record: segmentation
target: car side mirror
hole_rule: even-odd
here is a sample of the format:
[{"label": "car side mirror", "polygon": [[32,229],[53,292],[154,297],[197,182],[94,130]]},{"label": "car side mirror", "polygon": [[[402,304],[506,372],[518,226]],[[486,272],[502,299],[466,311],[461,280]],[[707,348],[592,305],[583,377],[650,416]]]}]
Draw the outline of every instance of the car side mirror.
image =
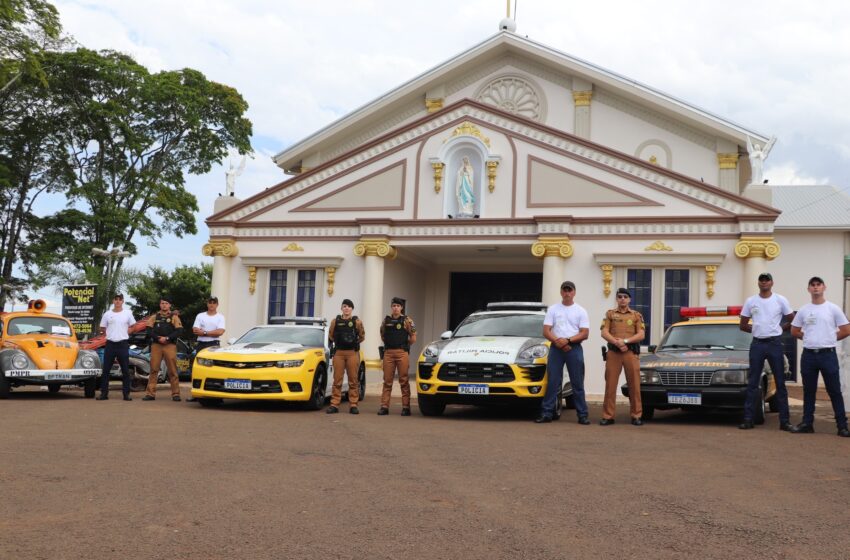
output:
[{"label": "car side mirror", "polygon": [[452,331],[450,330],[443,332],[440,336],[441,339],[444,340],[450,339],[452,335]]},{"label": "car side mirror", "polygon": [[234,337],[232,337],[227,340],[227,342],[230,346],[231,345],[235,343],[237,339]]},{"label": "car side mirror", "polygon": [[648,352],[651,353],[655,353],[657,348],[657,345],[649,345],[648,348]]}]

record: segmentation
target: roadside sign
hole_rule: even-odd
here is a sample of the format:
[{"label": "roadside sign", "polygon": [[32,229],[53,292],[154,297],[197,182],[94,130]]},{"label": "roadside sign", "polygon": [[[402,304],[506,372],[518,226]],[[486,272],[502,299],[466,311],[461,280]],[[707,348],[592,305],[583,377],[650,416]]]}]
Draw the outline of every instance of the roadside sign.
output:
[{"label": "roadside sign", "polygon": [[78,336],[82,338],[90,337],[96,334],[95,324],[96,285],[69,285],[62,288],[62,314],[73,324]]}]

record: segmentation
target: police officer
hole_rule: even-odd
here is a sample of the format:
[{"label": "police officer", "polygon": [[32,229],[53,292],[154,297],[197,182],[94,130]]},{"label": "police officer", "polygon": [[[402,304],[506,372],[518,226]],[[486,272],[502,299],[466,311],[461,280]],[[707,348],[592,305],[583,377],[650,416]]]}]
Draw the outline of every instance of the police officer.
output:
[{"label": "police officer", "polygon": [[749,351],[749,365],[748,384],[745,402],[743,422],[739,425],[740,429],[754,429],[753,419],[757,407],[764,405],[757,400],[765,359],[769,363],[776,385],[776,400],[779,410],[780,431],[793,431],[790,421],[788,399],[784,376],[784,356],[781,338],[783,330],[782,322],[786,322],[785,331],[789,328],[788,323],[795,317],[787,299],[781,295],[772,292],[773,281],[771,273],[763,273],[758,276],[759,294],[748,297],[740,314],[740,329],[753,335]]},{"label": "police officer", "polygon": [[618,383],[621,370],[625,370],[625,377],[629,390],[630,412],[632,425],[639,426],[643,423],[641,419],[642,412],[640,388],[640,372],[639,363],[640,343],[645,337],[645,325],[641,314],[629,307],[631,296],[627,289],[619,288],[616,293],[617,307],[606,312],[601,328],[601,335],[608,343],[608,348],[605,375],[606,388],[604,397],[602,418],[599,423],[604,426],[616,423],[614,418]]},{"label": "police officer", "polygon": [[333,386],[330,405],[326,411],[329,414],[338,413],[342,395],[343,374],[347,374],[349,385],[348,397],[350,414],[359,414],[358,404],[361,390],[358,377],[360,361],[359,356],[359,348],[365,337],[364,327],[360,319],[352,315],[354,307],[352,300],[344,299],[341,306],[341,313],[331,322],[329,330],[329,337],[334,343],[333,367],[334,371]]},{"label": "police officer", "polygon": [[156,394],[157,381],[163,357],[165,358],[173,401],[181,401],[180,390],[176,364],[177,351],[176,346],[176,340],[184,330],[178,315],[172,311],[170,299],[163,295],[160,299],[160,312],[148,319],[148,334],[151,338],[151,368],[146,393],[142,400],[147,401],[155,400]]},{"label": "police officer", "polygon": [[384,344],[383,367],[383,387],[381,399],[381,405],[377,415],[388,415],[394,375],[397,369],[402,396],[402,416],[410,416],[410,389],[408,373],[410,345],[416,342],[416,327],[412,318],[403,314],[405,302],[402,298],[394,297],[391,301],[391,315],[385,316],[380,329],[381,338]]}]

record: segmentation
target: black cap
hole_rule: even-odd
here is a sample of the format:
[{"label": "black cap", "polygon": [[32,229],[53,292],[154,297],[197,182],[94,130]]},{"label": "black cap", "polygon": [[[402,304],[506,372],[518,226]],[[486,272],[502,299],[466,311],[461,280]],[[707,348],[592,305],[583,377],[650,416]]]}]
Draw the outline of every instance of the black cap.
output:
[{"label": "black cap", "polygon": [[207,303],[219,303],[218,298],[214,296],[210,296],[207,301]]},{"label": "black cap", "polygon": [[354,305],[351,299],[346,299],[348,298],[344,299],[343,300],[341,305],[351,307],[353,310],[354,306]]},{"label": "black cap", "polygon": [[571,281],[563,281],[560,287],[561,290],[565,290],[569,289],[574,291],[576,289],[575,284]]},{"label": "black cap", "polygon": [[758,277],[758,281],[765,281],[765,280],[769,281],[773,281],[772,275],[770,273],[764,272],[765,273],[761,273]]},{"label": "black cap", "polygon": [[406,302],[407,301],[402,298],[398,297],[393,297],[391,301],[391,304],[396,304],[400,305],[404,307]]},{"label": "black cap", "polygon": [[817,276],[813,276],[808,282],[808,285],[811,285],[815,283],[825,284],[825,283],[822,278]]},{"label": "black cap", "polygon": [[628,289],[624,288],[618,288],[616,294],[623,294],[631,298],[631,295]]}]

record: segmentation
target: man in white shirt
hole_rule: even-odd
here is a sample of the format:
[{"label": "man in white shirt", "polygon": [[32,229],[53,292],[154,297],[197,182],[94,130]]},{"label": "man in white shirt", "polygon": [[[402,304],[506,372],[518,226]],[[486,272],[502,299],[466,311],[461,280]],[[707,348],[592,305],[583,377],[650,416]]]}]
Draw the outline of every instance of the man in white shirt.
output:
[{"label": "man in white shirt", "polygon": [[[220,338],[225,332],[225,316],[217,311],[219,302],[217,297],[211,296],[207,301],[207,311],[197,315],[194,322],[192,331],[197,337],[197,342],[192,360],[192,366],[199,352],[206,348],[220,346]],[[190,396],[187,400],[194,403],[194,398]]]},{"label": "man in white shirt", "polygon": [[136,322],[131,312],[123,308],[124,296],[119,293],[114,296],[112,309],[107,311],[102,317],[100,323],[100,333],[106,335],[107,340],[103,357],[101,383],[101,391],[96,400],[107,400],[109,389],[109,373],[114,362],[117,358],[122,374],[122,380],[123,400],[128,401],[132,400],[130,394],[131,380],[129,370],[129,330]]},{"label": "man in white shirt", "polygon": [[769,363],[776,385],[776,400],[779,410],[780,431],[792,431],[784,373],[784,355],[781,337],[783,330],[787,330],[794,315],[788,300],[784,297],[772,292],[773,280],[771,273],[761,273],[758,278],[759,293],[748,298],[743,306],[740,316],[740,329],[753,335],[749,351],[749,369],[748,384],[744,408],[743,422],[739,425],[739,429],[753,429],[757,407],[764,405],[759,400],[759,390],[765,359]]},{"label": "man in white shirt", "polygon": [[837,434],[841,437],[850,437],[845,408],[840,386],[839,367],[836,351],[836,346],[838,341],[850,336],[850,323],[839,307],[825,299],[824,294],[826,287],[822,279],[816,276],[809,279],[808,290],[811,296],[811,303],[803,306],[797,313],[792,323],[791,334],[804,342],[801,363],[801,371],[804,393],[804,406],[802,422],[793,428],[793,433],[813,433],[814,413],[819,371],[823,376],[824,384],[831,401],[837,425]]},{"label": "man in white shirt", "polygon": [[551,341],[547,363],[548,377],[546,391],[536,423],[546,423],[558,418],[556,414],[556,404],[563,382],[563,369],[566,364],[572,389],[579,424],[588,425],[589,421],[584,389],[584,361],[581,343],[589,337],[589,318],[585,309],[574,302],[576,287],[572,281],[564,281],[560,290],[562,301],[549,307],[544,319],[543,336]]}]

